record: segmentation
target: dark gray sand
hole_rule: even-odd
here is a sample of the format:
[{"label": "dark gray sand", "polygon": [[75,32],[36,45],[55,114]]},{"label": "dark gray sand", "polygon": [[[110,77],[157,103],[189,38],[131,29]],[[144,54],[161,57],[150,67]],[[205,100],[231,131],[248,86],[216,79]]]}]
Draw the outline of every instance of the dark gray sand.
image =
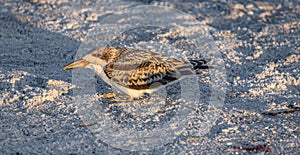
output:
[{"label": "dark gray sand", "polygon": [[[150,154],[252,154],[300,154],[300,115],[299,111],[300,103],[300,81],[299,77],[300,43],[300,1],[295,0],[275,1],[246,1],[242,0],[218,1],[193,1],[183,2],[178,0],[170,1],[126,1],[108,0],[96,2],[92,1],[72,2],[68,0],[34,0],[17,2],[9,1],[0,1],[0,132],[0,154],[137,154],[141,153]],[[194,133],[201,130],[196,122],[190,121],[185,130],[172,141],[150,150],[144,151],[133,151],[129,149],[115,147],[101,139],[96,137],[78,112],[78,107],[75,103],[76,97],[72,94],[77,88],[72,83],[72,73],[68,71],[61,71],[60,68],[74,60],[76,53],[88,32],[94,28],[96,24],[110,15],[120,10],[140,5],[147,5],[164,6],[182,11],[193,16],[201,23],[209,26],[215,29],[213,36],[225,63],[227,87],[224,105],[219,111],[220,116],[213,126],[204,135],[198,136]],[[109,89],[106,84],[103,89]]]}]

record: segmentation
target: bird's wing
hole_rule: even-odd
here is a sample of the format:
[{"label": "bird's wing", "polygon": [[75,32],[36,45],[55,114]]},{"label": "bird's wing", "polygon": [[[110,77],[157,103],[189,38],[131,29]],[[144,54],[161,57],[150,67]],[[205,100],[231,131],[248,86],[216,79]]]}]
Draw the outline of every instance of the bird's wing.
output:
[{"label": "bird's wing", "polygon": [[176,80],[183,76],[187,75],[191,75],[195,73],[191,69],[191,65],[188,63],[178,60],[179,59],[165,57],[159,54],[146,52],[145,53],[139,52],[135,52],[137,53],[127,55],[121,59],[115,62],[110,63],[105,66],[104,70],[107,76],[112,80],[120,85],[133,89],[140,90],[142,89],[157,88],[168,83]]}]

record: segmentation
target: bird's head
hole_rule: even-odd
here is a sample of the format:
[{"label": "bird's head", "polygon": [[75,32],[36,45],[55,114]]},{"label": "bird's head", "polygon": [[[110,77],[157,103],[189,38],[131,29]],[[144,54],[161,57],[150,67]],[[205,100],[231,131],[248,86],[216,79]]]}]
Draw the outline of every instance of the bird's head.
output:
[{"label": "bird's head", "polygon": [[81,59],[75,61],[69,64],[62,68],[62,70],[68,70],[78,68],[86,68],[91,64],[102,66],[104,66],[111,62],[114,62],[121,54],[124,50],[124,49],[119,50],[111,46],[108,46],[104,48],[97,48],[92,50],[91,52]]}]

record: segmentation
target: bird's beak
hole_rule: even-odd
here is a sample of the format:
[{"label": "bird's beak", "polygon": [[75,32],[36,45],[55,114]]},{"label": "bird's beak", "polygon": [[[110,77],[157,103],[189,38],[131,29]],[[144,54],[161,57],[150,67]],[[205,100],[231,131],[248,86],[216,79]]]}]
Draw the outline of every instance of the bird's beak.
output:
[{"label": "bird's beak", "polygon": [[68,70],[78,68],[85,68],[88,64],[89,66],[89,62],[83,59],[79,59],[81,60],[78,60],[74,62],[69,64],[62,68],[62,70]]}]

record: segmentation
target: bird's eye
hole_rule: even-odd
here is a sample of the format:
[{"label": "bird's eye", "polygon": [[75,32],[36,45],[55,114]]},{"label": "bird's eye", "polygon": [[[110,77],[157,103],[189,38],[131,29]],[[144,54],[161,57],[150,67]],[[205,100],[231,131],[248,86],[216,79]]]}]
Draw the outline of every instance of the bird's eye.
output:
[{"label": "bird's eye", "polygon": [[101,56],[101,59],[106,61],[107,63],[109,59],[109,56],[106,54],[105,54]]},{"label": "bird's eye", "polygon": [[101,58],[106,61],[108,60],[108,57],[106,56],[102,56]]}]

